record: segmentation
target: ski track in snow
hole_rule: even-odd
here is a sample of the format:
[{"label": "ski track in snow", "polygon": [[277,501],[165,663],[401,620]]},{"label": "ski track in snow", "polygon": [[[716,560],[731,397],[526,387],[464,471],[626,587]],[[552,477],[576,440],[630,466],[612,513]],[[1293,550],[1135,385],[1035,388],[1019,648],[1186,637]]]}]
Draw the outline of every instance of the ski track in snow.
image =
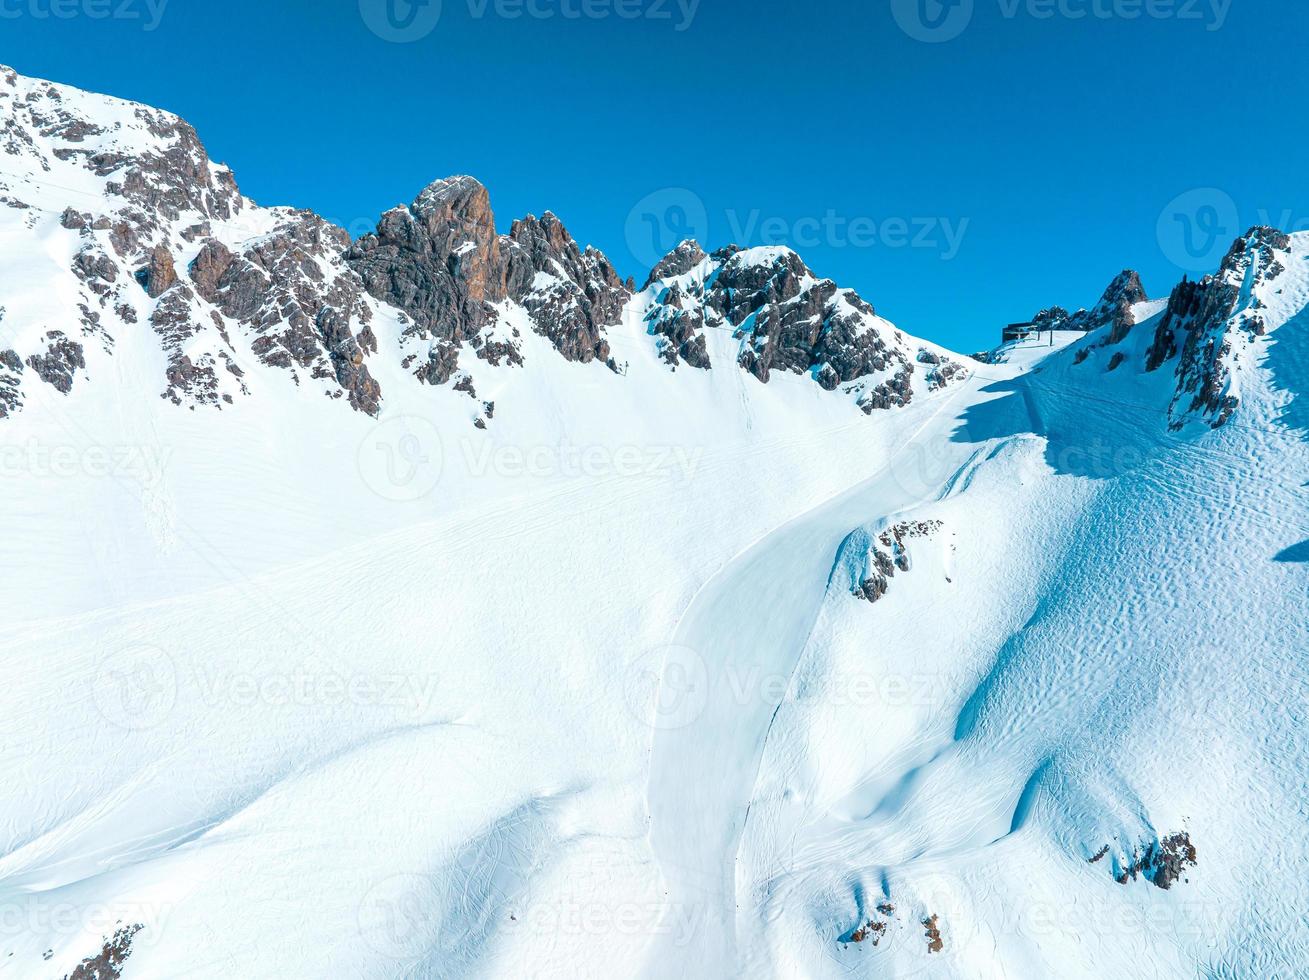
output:
[{"label": "ski track in snow", "polygon": [[[697,929],[693,943],[657,944],[650,954],[651,976],[676,978],[694,975],[732,977],[738,970],[736,868],[737,840],[748,817],[753,788],[771,723],[780,702],[742,688],[754,677],[790,677],[805,646],[829,582],[836,549],[851,527],[869,519],[870,514],[890,516],[929,498],[937,487],[907,487],[896,465],[901,455],[921,442],[945,443],[945,427],[957,420],[948,412],[964,386],[932,411],[886,461],[883,472],[826,502],[755,543],[700,589],[679,624],[671,657],[691,660],[666,662],[663,675],[675,682],[686,676],[702,678],[707,698],[688,701],[684,718],[674,713],[662,722],[653,746],[650,777],[651,843],[668,885],[671,908],[697,910]],[[956,444],[947,458],[934,460],[953,480],[979,450],[967,444]],[[675,689],[670,696],[675,701],[686,693]]]}]

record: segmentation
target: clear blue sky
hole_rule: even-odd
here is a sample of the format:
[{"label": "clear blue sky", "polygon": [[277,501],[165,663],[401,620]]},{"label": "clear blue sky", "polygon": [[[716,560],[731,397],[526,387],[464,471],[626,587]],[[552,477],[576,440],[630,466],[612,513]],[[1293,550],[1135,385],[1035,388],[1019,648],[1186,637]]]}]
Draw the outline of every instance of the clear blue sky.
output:
[{"label": "clear blue sky", "polygon": [[960,0],[945,8],[935,0],[702,0],[688,19],[688,0],[444,0],[434,26],[434,7],[411,8],[405,0],[168,0],[159,15],[159,0],[0,0],[0,60],[23,72],[169,108],[195,124],[213,156],[233,166],[243,190],[261,203],[310,207],[359,234],[383,209],[412,199],[430,179],[470,172],[488,184],[501,228],[523,212],[556,211],[578,239],[604,249],[623,272],[643,280],[653,250],[686,230],[704,235],[711,247],[735,238],[795,244],[815,271],[855,288],[904,329],[966,351],[992,345],[1000,325],[1050,304],[1089,305],[1121,267],[1138,267],[1152,295],[1164,295],[1186,267],[1212,266],[1235,234],[1266,213],[1279,224],[1309,229],[1308,77],[1295,60],[1309,45],[1309,5],[1285,0]]}]

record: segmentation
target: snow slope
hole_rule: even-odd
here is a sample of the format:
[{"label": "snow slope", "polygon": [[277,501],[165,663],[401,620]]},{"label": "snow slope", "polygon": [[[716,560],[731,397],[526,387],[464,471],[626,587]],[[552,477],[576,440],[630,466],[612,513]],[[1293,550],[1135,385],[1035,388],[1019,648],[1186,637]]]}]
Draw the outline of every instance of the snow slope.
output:
[{"label": "snow slope", "polygon": [[[1302,976],[1309,968],[1304,909],[1309,418],[1305,411],[1309,236],[1247,235],[1210,285],[1134,309],[1134,326],[1112,343],[1109,327],[1011,346],[981,365],[905,335],[785,251],[678,248],[605,324],[577,316],[613,295],[559,262],[532,277],[528,303],[497,297],[462,338],[419,337],[414,315],[362,289],[311,216],[253,205],[232,188],[135,222],[139,241],[118,253],[107,229],[66,227],[73,190],[93,217],[132,208],[51,134],[0,154],[2,193],[28,206],[0,208],[0,349],[40,358],[53,328],[85,348],[66,393],[24,364],[15,409],[0,421],[7,560],[0,583],[0,733],[0,976],[63,977],[102,955],[125,977],[375,977]],[[348,325],[293,335],[205,298],[194,264],[209,238],[244,256],[259,244],[296,242],[287,294],[308,311],[323,293]],[[220,386],[167,388],[180,360],[154,314],[171,301],[134,277],[161,242],[193,291],[192,365],[211,357]],[[183,138],[175,118],[56,86],[62,110],[105,131],[82,136],[103,153]],[[408,357],[441,354],[448,339],[458,358],[446,384],[420,382]],[[70,271],[89,242],[121,268],[112,283]],[[204,159],[187,180],[225,189],[228,171]],[[283,338],[299,352],[285,367],[266,352]],[[50,100],[46,84],[14,78],[9,85]],[[511,345],[522,363],[479,355]]]}]

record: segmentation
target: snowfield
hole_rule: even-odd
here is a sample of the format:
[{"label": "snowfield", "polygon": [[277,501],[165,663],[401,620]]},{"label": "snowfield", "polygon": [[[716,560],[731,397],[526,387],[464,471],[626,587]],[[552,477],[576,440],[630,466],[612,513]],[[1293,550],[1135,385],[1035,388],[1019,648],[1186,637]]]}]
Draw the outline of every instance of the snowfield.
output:
[{"label": "snowfield", "polygon": [[[335,348],[284,367],[268,356],[263,323],[221,315],[196,291],[186,364],[217,366],[214,400],[159,397],[192,381],[159,324],[150,277],[78,278],[78,255],[96,249],[131,272],[163,241],[184,284],[210,239],[235,252],[275,241],[293,212],[238,202],[189,239],[196,210],[142,224],[139,242],[115,252],[108,228],[71,228],[65,208],[121,214],[115,179],[82,167],[95,153],[55,154],[74,119],[102,127],[73,142],[102,154],[170,145],[137,106],[4,74],[0,81],[0,406],[5,561],[0,566],[0,977],[382,978],[1293,977],[1308,975],[1309,503],[1309,236],[1247,235],[1201,298],[1137,304],[1126,338],[1110,344],[1110,326],[1008,345],[982,364],[913,339],[770,248],[693,257],[625,297],[602,336],[609,356],[575,361],[515,299],[495,298],[487,328],[459,348],[451,383],[419,383],[411,358],[430,354],[411,314],[361,291],[374,346],[359,357],[382,392],[376,415],[355,409]],[[812,308],[823,338],[851,334],[827,362],[759,369],[779,323],[791,330]],[[769,302],[740,321],[713,297],[724,276],[756,277]],[[79,340],[83,362],[63,392],[41,358],[53,329]],[[13,101],[53,91],[64,117],[38,131]],[[353,275],[329,249],[294,264],[315,284]],[[536,292],[571,288],[573,271],[527,277]],[[839,359],[882,366],[848,379]],[[220,188],[226,167],[196,170]]]}]

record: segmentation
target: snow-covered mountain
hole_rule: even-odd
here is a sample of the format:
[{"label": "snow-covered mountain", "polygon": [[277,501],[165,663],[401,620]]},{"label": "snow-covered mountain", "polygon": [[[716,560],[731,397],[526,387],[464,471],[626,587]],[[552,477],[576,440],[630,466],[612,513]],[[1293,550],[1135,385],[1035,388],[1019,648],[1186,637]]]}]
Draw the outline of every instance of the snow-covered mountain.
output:
[{"label": "snow-covered mountain", "polygon": [[1302,976],[1309,968],[1304,885],[1309,444],[1305,408],[1309,238],[1257,227],[1236,242],[1217,273],[1151,302],[1135,273],[1121,273],[1092,311],[1042,311],[1046,336],[970,360],[908,335],[786,248],[677,246],[638,286],[547,211],[498,230],[487,190],[469,176],[435,181],[357,241],[311,212],[254,205],[177,116],[0,70],[0,446],[4,458],[3,775],[10,792],[0,811],[0,975],[20,977],[375,977]]}]

